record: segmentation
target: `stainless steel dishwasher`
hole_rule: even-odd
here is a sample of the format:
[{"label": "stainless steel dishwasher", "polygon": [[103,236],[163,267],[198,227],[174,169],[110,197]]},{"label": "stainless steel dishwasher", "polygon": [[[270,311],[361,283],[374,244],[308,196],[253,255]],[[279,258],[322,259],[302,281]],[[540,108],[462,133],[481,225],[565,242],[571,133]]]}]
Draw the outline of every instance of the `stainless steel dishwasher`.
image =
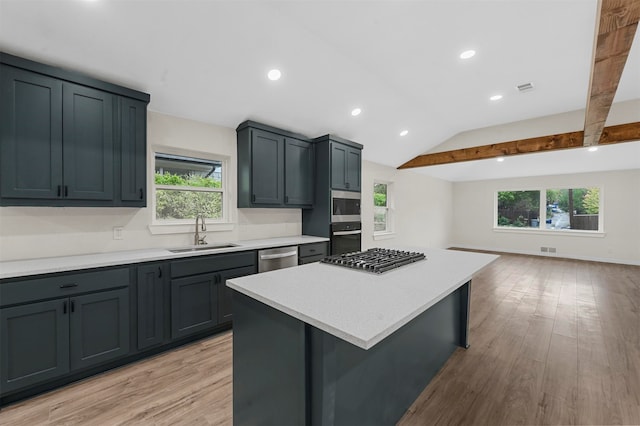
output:
[{"label": "stainless steel dishwasher", "polygon": [[258,251],[258,273],[290,267],[298,265],[298,246],[290,246],[288,247],[283,247]]}]

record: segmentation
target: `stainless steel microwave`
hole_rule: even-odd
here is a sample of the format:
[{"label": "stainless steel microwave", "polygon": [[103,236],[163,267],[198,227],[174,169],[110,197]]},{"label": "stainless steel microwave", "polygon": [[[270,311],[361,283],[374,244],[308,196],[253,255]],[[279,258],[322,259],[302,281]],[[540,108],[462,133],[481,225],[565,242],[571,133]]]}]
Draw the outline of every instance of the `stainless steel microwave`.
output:
[{"label": "stainless steel microwave", "polygon": [[331,223],[346,222],[361,222],[361,195],[359,192],[339,191],[331,191]]}]

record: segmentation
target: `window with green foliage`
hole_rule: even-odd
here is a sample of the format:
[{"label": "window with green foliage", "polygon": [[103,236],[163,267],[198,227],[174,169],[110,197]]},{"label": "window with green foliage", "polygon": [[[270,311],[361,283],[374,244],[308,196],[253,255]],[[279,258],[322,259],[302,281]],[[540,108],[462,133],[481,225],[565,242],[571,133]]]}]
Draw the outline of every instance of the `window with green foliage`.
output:
[{"label": "window with green foliage", "polygon": [[589,188],[553,189],[546,189],[546,229],[566,229],[589,230],[595,231],[599,230],[600,198],[600,189],[596,187]]},{"label": "window with green foliage", "polygon": [[601,215],[601,189],[597,187],[585,187],[581,188],[568,188],[519,191],[498,191],[497,196],[496,226],[512,228],[534,228],[550,230],[567,230],[600,231]]},{"label": "window with green foliage", "polygon": [[525,228],[527,227],[538,228],[540,220],[540,191],[533,190],[531,191],[499,191],[497,196],[498,200],[497,222],[497,226],[502,227],[514,227]]},{"label": "window with green foliage", "polygon": [[223,161],[189,157],[168,154],[156,153],[155,158],[155,216],[157,221],[174,221],[195,219],[198,215],[214,221],[220,221],[224,219]]},{"label": "window with green foliage", "polygon": [[391,201],[391,183],[374,182],[374,189],[373,193],[374,199],[374,233],[387,233],[392,232],[391,215],[391,211],[390,207]]}]

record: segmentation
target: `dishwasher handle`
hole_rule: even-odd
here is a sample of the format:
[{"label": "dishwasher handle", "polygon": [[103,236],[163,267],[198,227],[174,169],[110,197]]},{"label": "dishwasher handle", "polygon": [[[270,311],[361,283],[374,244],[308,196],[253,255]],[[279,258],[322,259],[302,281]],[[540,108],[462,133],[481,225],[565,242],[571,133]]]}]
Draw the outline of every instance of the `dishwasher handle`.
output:
[{"label": "dishwasher handle", "polygon": [[284,258],[288,257],[295,256],[298,254],[297,249],[296,250],[288,252],[275,254],[261,254],[260,256],[260,260],[268,260]]}]

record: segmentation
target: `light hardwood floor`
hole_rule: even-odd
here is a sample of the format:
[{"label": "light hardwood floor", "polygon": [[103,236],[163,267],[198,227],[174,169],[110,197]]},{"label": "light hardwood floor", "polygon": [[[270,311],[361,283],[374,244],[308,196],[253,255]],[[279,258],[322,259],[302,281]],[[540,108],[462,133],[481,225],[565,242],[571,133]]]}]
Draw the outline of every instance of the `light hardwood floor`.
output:
[{"label": "light hardwood floor", "polygon": [[[472,288],[470,348],[457,350],[400,421],[399,425],[413,425],[616,424],[640,424],[640,267],[503,254],[500,259],[474,278]],[[232,424],[232,333],[228,332],[155,357],[126,366],[0,410],[0,425],[113,425],[124,424],[183,425]]]}]

